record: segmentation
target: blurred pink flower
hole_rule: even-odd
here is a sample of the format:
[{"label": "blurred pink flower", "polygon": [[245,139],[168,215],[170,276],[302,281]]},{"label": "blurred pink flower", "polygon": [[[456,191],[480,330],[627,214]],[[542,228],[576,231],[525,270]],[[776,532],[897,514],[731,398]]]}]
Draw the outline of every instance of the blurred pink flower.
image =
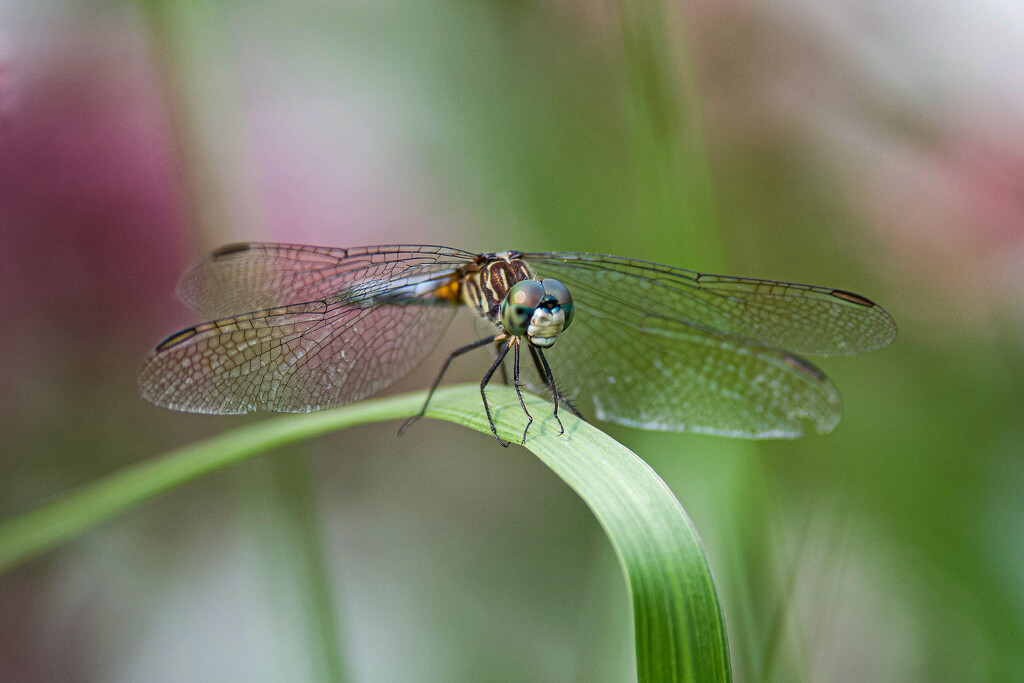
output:
[{"label": "blurred pink flower", "polygon": [[852,194],[858,207],[869,217],[879,235],[892,249],[885,259],[892,271],[892,281],[898,284],[908,276],[929,288],[906,291],[912,306],[922,317],[946,321],[953,317],[972,322],[995,315],[1020,313],[1024,294],[1024,136],[1024,120],[1014,125],[995,125],[957,131],[954,126],[941,132],[938,141],[913,145],[904,140],[892,140],[890,146],[879,145],[869,163],[862,163],[854,174]]},{"label": "blurred pink flower", "polygon": [[[689,9],[687,31],[699,75],[709,138],[715,160],[782,147],[789,163],[803,163],[812,172],[804,175],[827,192],[838,186],[847,200],[835,202],[836,210],[847,208],[867,226],[863,232],[846,236],[863,261],[905,299],[906,313],[927,320],[971,324],[989,316],[1022,314],[1024,297],[1024,103],[1018,86],[1024,55],[1010,6],[990,6],[991,14],[966,16],[956,7],[828,1],[756,6],[720,1]],[[828,176],[818,175],[824,161]]]},{"label": "blurred pink flower", "polygon": [[140,336],[152,337],[166,330],[174,283],[187,258],[181,214],[176,205],[168,127],[148,48],[138,25],[122,21],[84,26],[40,38],[21,53],[12,45],[0,67],[0,93],[16,75],[17,97],[6,99],[0,136],[0,300],[8,332],[6,350],[0,359],[0,378],[25,386],[40,374],[71,372],[76,362],[96,363],[113,353],[143,354],[146,348],[134,348]]}]

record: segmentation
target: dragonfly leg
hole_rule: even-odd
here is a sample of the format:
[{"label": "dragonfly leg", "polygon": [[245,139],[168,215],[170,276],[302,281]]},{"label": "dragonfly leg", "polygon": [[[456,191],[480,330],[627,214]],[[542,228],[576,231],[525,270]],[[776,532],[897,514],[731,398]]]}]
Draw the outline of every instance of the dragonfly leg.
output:
[{"label": "dragonfly leg", "polygon": [[[543,372],[539,373],[544,380],[548,382],[552,394],[554,406],[553,415],[560,427],[560,435],[564,434],[564,426],[558,416],[558,406],[560,401],[565,401],[567,405],[571,405],[568,400],[561,396],[557,389],[554,378],[549,365],[541,350],[530,347],[531,349],[535,364],[539,364],[543,366]],[[570,407],[571,412],[576,412],[574,407]],[[540,366],[537,371],[540,371]]]},{"label": "dragonfly leg", "polygon": [[509,338],[500,352],[497,358],[483,378],[480,385],[482,398],[486,414],[492,433],[498,441],[504,447],[508,447],[510,443],[503,440],[498,436],[487,399],[486,394],[486,387],[497,369],[501,364],[515,341],[515,338]]},{"label": "dragonfly leg", "polygon": [[521,344],[517,342],[515,346],[513,374],[513,379],[516,392],[522,408],[528,419],[526,426],[523,433],[521,444],[525,444],[526,438],[529,428],[532,423],[533,419],[526,406],[522,393],[522,389],[520,383],[520,348]]},{"label": "dragonfly leg", "polygon": [[539,360],[536,347],[530,345],[530,352],[536,370],[541,380],[544,384],[549,385],[548,375],[545,371]]},{"label": "dragonfly leg", "polygon": [[555,405],[554,412],[555,417],[564,433],[564,428],[557,414],[558,406],[559,402],[563,403],[571,413],[582,420],[586,421],[572,402],[564,395],[558,392],[551,369],[543,353],[540,349],[531,346],[530,349],[538,374],[543,382],[548,385],[552,393]]},{"label": "dragonfly leg", "polygon": [[435,391],[438,387],[451,363],[455,358],[475,349],[496,341],[503,335],[501,333],[490,337],[485,338],[455,350],[449,355],[438,374],[434,380],[430,388],[426,399],[418,414],[417,414],[405,421],[398,431],[398,436],[402,436],[412,424],[424,416],[430,401]]},{"label": "dragonfly leg", "polygon": [[[502,379],[503,384],[507,386],[509,384],[507,372],[506,367],[504,361],[501,362],[500,368]],[[500,341],[496,343],[496,353],[500,353],[503,345],[504,344]]]}]

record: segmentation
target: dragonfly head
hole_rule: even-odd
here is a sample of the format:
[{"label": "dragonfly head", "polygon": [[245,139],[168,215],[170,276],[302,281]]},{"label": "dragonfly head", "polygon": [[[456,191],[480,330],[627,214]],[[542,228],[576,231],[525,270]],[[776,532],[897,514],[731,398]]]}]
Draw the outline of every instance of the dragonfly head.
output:
[{"label": "dragonfly head", "polygon": [[526,337],[532,345],[543,348],[552,346],[561,332],[569,326],[573,318],[574,310],[572,298],[567,288],[559,281],[552,279],[538,280],[523,280],[516,283],[511,287],[500,305],[499,316],[502,325],[509,334],[518,337]]}]

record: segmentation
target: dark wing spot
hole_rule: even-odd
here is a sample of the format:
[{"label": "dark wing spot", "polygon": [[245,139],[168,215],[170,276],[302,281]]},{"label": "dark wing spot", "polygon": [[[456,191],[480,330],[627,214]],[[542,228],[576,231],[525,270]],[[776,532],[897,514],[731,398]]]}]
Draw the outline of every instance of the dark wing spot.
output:
[{"label": "dark wing spot", "polygon": [[252,249],[252,243],[234,243],[222,246],[214,250],[211,254],[211,258],[219,258],[225,256],[250,250]]},{"label": "dark wing spot", "polygon": [[806,374],[818,380],[822,380],[825,376],[823,372],[808,362],[795,356],[789,355],[784,355],[782,360],[797,370]]},{"label": "dark wing spot", "polygon": [[867,307],[873,307],[877,304],[864,297],[854,293],[842,290],[831,290],[830,295],[849,302],[855,304]]},{"label": "dark wing spot", "polygon": [[196,335],[198,330],[195,326],[178,332],[170,336],[159,344],[157,345],[156,350],[161,351],[168,349]]}]

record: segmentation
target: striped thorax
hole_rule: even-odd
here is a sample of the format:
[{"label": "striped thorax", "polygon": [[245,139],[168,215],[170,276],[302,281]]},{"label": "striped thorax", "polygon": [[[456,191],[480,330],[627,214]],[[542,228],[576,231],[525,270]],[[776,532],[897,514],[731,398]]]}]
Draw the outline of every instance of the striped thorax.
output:
[{"label": "striped thorax", "polygon": [[466,273],[462,292],[465,303],[505,330],[511,337],[524,338],[535,347],[548,348],[554,344],[559,334],[570,324],[573,314],[572,298],[565,286],[553,279],[537,280],[518,252],[503,252],[496,254],[482,255]]}]

